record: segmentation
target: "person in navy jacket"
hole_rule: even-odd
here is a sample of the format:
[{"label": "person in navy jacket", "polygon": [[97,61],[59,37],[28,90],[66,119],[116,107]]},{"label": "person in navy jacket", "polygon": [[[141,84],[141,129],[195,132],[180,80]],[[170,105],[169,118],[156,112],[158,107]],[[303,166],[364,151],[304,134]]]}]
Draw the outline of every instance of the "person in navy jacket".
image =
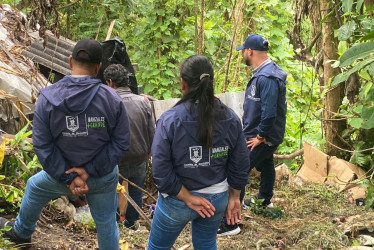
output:
[{"label": "person in navy jacket", "polygon": [[49,201],[63,195],[80,195],[85,194],[96,225],[99,249],[119,249],[119,234],[116,221],[117,198],[116,189],[118,181],[118,163],[130,146],[130,135],[128,119],[125,107],[120,97],[115,90],[101,83],[99,79],[95,78],[101,65],[102,51],[101,44],[92,39],[83,39],[76,44],[69,59],[72,75],[65,77],[51,86],[41,90],[41,94],[38,99],[33,120],[33,141],[35,152],[42,166],[43,170],[30,178],[27,183],[19,214],[14,223],[1,218],[0,222],[1,228],[7,224],[12,226],[11,230],[6,232],[6,237],[17,243],[29,243],[43,208]]},{"label": "person in navy jacket", "polygon": [[174,107],[164,113],[157,122],[155,135],[151,149],[152,157],[152,169],[154,181],[159,191],[159,195],[153,220],[147,249],[170,249],[178,236],[188,222],[191,221],[192,233],[192,240],[194,249],[217,249],[216,240],[217,230],[225,213],[229,224],[235,224],[241,217],[240,190],[245,187],[248,179],[249,161],[244,137],[242,131],[241,121],[235,113],[218,99],[214,97],[213,76],[214,74],[211,62],[205,56],[195,55],[186,59],[181,67],[180,82],[183,97]]},{"label": "person in navy jacket", "polygon": [[[256,198],[263,199],[262,206],[272,207],[271,199],[273,196],[273,188],[275,180],[275,172],[273,155],[279,145],[283,141],[285,129],[287,104],[286,101],[286,80],[287,74],[274,62],[268,56],[268,42],[263,36],[256,34],[251,34],[246,39],[243,45],[236,48],[236,50],[242,50],[245,64],[252,67],[252,76],[247,85],[243,107],[243,132],[247,143],[250,160],[251,169],[255,167],[261,174],[260,188]],[[244,201],[244,207],[249,207],[253,199],[248,199]],[[234,228],[227,228],[225,233],[228,234]],[[245,190],[243,189],[241,195],[241,199],[243,199]]]}]

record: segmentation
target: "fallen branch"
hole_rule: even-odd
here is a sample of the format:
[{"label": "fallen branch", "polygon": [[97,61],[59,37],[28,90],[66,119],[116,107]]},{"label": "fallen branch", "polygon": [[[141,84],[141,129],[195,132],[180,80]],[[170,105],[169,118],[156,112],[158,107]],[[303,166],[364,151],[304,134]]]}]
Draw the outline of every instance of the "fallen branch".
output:
[{"label": "fallen branch", "polygon": [[303,155],[304,151],[304,149],[301,149],[291,154],[286,155],[282,155],[274,154],[274,159],[292,159],[298,156]]},{"label": "fallen branch", "polygon": [[151,195],[153,194],[151,194],[147,191],[140,187],[134,183],[130,181],[122,175],[119,172],[119,177],[123,179],[123,180],[127,182],[131,185],[137,188],[148,195],[151,198],[155,201],[156,201],[158,200]]},{"label": "fallen branch", "polygon": [[59,10],[65,8],[66,8],[79,2],[81,0],[77,0],[75,1],[70,3],[63,6],[58,7],[57,10]]},{"label": "fallen branch", "polygon": [[143,211],[135,202],[130,196],[127,192],[121,192],[126,198],[134,208],[139,214],[147,223],[149,226],[148,230],[149,229],[151,228],[151,223],[152,223],[148,217],[147,217]]}]

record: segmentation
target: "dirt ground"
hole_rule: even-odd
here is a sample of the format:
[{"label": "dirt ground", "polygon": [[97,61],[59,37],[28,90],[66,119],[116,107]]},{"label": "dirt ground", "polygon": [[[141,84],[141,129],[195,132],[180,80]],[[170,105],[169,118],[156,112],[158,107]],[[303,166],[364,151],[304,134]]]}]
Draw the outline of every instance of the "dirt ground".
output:
[{"label": "dirt ground", "polygon": [[[301,187],[289,185],[285,180],[276,183],[273,203],[283,208],[282,218],[272,219],[261,214],[255,214],[250,210],[243,210],[240,224],[241,233],[235,236],[221,237],[217,239],[218,249],[232,250],[251,249],[345,249],[353,244],[359,232],[352,229],[358,225],[374,221],[374,212],[366,211],[363,206],[358,206],[347,201],[344,193],[339,193],[336,189],[329,186],[305,184]],[[53,207],[49,206],[44,209],[43,215],[33,236],[31,249],[98,249],[95,230],[83,225],[77,225],[67,226],[69,220],[67,216]],[[136,232],[120,226],[121,242],[121,249],[145,249],[149,232],[146,228],[144,220],[140,220],[140,230]],[[189,224],[178,238],[174,246],[175,249],[192,249]],[[255,182],[248,187],[247,198],[256,193],[259,184]],[[345,216],[346,222],[333,223],[334,219],[340,216]],[[284,243],[283,248],[276,248],[276,243],[281,241]],[[351,232],[344,234],[344,230]],[[352,220],[347,218],[355,216]]]}]

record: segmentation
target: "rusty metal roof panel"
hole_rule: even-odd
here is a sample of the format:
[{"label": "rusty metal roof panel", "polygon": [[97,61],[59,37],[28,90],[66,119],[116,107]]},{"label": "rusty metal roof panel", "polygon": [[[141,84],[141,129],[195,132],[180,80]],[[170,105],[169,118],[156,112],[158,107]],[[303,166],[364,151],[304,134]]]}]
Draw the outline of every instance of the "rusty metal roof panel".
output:
[{"label": "rusty metal roof panel", "polygon": [[49,33],[48,41],[44,47],[43,40],[36,36],[33,43],[28,47],[22,51],[22,55],[28,57],[34,61],[59,73],[65,75],[71,75],[71,70],[69,66],[68,59],[72,52],[75,42],[69,40],[64,38],[58,38]]}]

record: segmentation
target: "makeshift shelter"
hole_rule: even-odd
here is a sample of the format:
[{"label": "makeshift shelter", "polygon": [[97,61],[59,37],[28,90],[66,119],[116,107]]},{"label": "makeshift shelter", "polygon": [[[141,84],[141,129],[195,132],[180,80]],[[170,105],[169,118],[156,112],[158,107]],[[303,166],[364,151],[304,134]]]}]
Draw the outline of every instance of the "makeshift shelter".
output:
[{"label": "makeshift shelter", "polygon": [[[8,4],[4,4],[0,6],[0,56],[1,60],[0,65],[0,129],[8,133],[16,133],[19,129],[25,125],[28,119],[32,120],[32,115],[35,107],[35,103],[41,89],[59,80],[65,76],[71,74],[71,70],[68,63],[68,59],[72,52],[75,42],[63,37],[56,37],[51,32],[47,32],[46,40],[41,38],[38,31],[33,31],[28,28],[28,22],[25,16],[20,12],[11,8]],[[119,38],[115,38],[102,42],[104,51],[103,66],[98,77],[102,79],[102,73],[106,67],[113,63],[121,63],[130,73],[130,87],[134,93],[142,93],[138,89],[134,68],[126,51],[125,43]]]},{"label": "makeshift shelter", "polygon": [[24,126],[27,120],[31,118],[40,89],[50,84],[48,80],[40,73],[38,69],[31,60],[23,56],[21,52],[25,47],[31,44],[32,39],[28,34],[27,23],[25,17],[19,12],[12,10],[9,5],[4,4],[0,6],[0,91],[0,129],[8,133],[14,133]]}]

